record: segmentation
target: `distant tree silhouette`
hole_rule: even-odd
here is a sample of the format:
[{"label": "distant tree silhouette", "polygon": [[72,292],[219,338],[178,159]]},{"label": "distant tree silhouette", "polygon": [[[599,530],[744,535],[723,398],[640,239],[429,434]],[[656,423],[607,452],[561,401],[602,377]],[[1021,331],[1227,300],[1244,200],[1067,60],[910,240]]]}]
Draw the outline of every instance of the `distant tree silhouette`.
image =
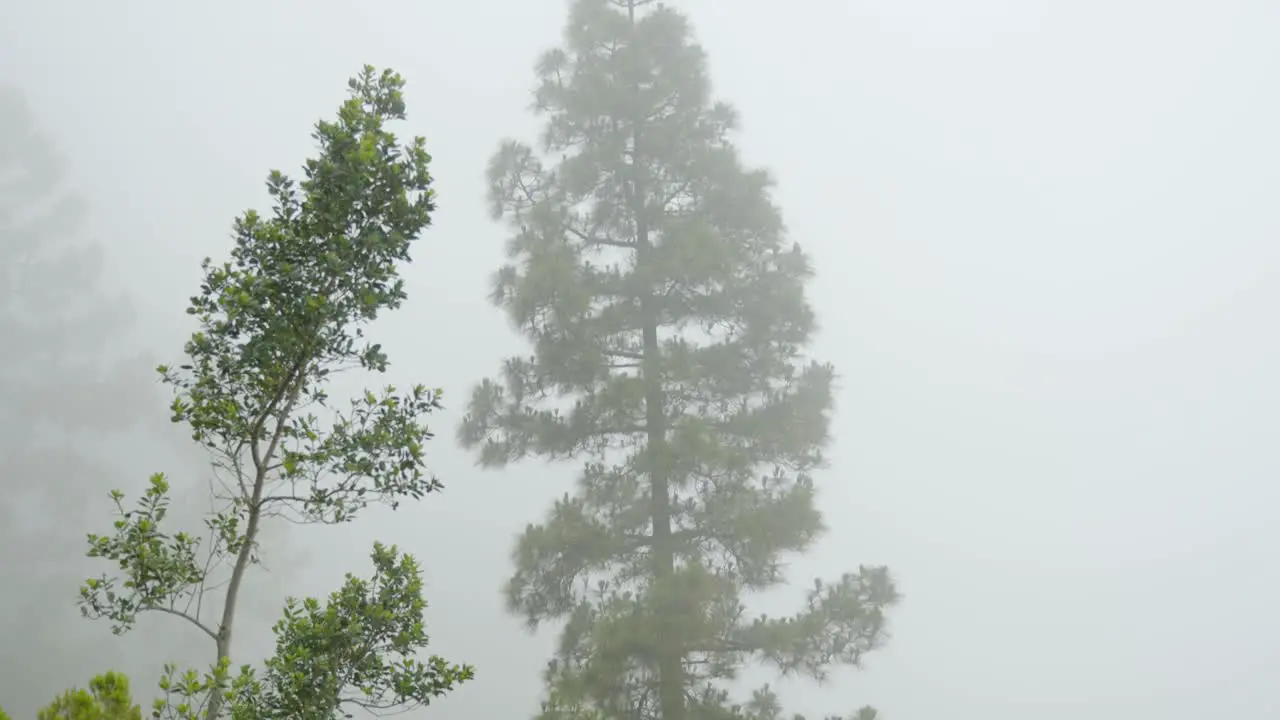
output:
[{"label": "distant tree silhouette", "polygon": [[64,614],[74,619],[76,587],[83,574],[84,529],[90,510],[99,513],[111,485],[102,450],[141,417],[136,395],[147,390],[147,380],[137,360],[125,365],[131,317],[126,301],[103,290],[103,248],[83,234],[87,203],[67,187],[66,161],[45,136],[19,89],[0,85],[0,478],[5,492],[0,497],[0,631],[1,644],[22,650],[24,663],[6,655],[0,678],[0,694],[15,712],[23,712],[22,700],[43,703],[65,686],[68,676],[46,677],[45,662],[64,664],[82,653],[73,647],[86,634],[78,624],[60,621]]}]

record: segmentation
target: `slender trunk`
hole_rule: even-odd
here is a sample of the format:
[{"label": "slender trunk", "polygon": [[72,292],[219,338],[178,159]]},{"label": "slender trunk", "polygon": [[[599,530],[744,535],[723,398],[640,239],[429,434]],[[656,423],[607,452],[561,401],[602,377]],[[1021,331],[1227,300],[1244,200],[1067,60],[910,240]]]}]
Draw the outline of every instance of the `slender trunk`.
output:
[{"label": "slender trunk", "polygon": [[[295,406],[301,389],[300,376],[307,363],[300,363],[288,377],[284,387],[289,388],[287,400],[279,414],[275,429],[264,452],[259,456],[256,449],[257,437],[251,440],[255,445],[253,461],[255,465],[253,487],[248,502],[244,541],[237,553],[225,594],[222,616],[217,633],[216,650],[216,663],[229,662],[238,598],[247,569],[251,563],[253,550],[260,527],[262,512],[262,503],[268,471],[283,435],[287,419]],[[216,687],[209,695],[206,711],[207,720],[217,720],[222,707],[222,694]]]},{"label": "slender trunk", "polygon": [[[667,423],[658,332],[659,319],[647,273],[647,260],[652,247],[646,169],[642,145],[641,119],[637,116],[633,120],[631,209],[636,225],[637,272],[641,278],[642,287],[640,301],[642,321],[643,361],[647,439],[647,465],[650,483],[650,510],[652,525],[652,575],[659,599],[669,598],[669,584],[674,573],[674,544],[672,534],[672,516],[667,457]],[[685,720],[683,652],[679,635],[671,631],[672,610],[664,600],[656,606],[655,648],[658,673],[658,693],[662,720]],[[630,0],[627,5],[629,21],[634,29],[636,7],[645,3],[635,0]]]},{"label": "slender trunk", "polygon": [[[229,661],[238,597],[246,571],[251,561],[253,545],[259,530],[261,515],[260,505],[265,483],[265,464],[256,473],[253,491],[250,501],[244,543],[237,554],[226,592],[222,616],[217,635],[216,650],[216,661],[219,665],[225,661]],[[222,694],[216,691],[211,693],[207,707],[207,719],[214,720],[219,717],[222,704]]]},{"label": "slender trunk", "polygon": [[[666,422],[663,391],[659,368],[661,359],[657,335],[657,319],[652,307],[652,295],[646,291],[642,298],[643,332],[648,466],[650,477],[650,510],[652,522],[652,571],[659,598],[669,598],[669,583],[674,573],[674,554],[666,439]],[[663,720],[683,720],[685,712],[684,699],[683,653],[679,636],[669,630],[672,610],[665,602],[657,606],[656,649],[658,668],[660,706]],[[641,252],[647,243],[647,231],[642,224],[639,236]]]}]

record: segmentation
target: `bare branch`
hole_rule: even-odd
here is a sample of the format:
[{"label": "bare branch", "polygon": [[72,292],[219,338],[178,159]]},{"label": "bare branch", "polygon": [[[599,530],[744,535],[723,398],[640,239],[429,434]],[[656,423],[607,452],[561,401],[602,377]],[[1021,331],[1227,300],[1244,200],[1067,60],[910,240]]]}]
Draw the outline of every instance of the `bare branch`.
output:
[{"label": "bare branch", "polygon": [[216,641],[217,639],[217,633],[207,626],[191,615],[183,611],[158,605],[150,605],[140,609],[147,611],[154,611],[172,615],[186,620],[200,630]]}]

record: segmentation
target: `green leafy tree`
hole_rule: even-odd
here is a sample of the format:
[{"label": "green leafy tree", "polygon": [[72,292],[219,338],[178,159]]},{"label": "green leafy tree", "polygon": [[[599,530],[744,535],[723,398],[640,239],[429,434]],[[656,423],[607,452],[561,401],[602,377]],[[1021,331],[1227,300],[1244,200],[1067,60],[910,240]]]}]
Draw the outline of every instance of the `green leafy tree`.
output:
[{"label": "green leafy tree", "polygon": [[47,708],[39,712],[37,720],[141,720],[141,708],[133,702],[128,680],[123,674],[110,672],[93,678],[88,691],[80,689],[69,690],[57,699]]},{"label": "green leafy tree", "polygon": [[434,655],[424,662],[414,659],[415,652],[428,644],[421,617],[425,608],[419,567],[412,557],[378,544],[372,554],[376,574],[367,581],[348,575],[344,587],[331,595],[323,606],[315,599],[288,602],[283,619],[276,624],[277,649],[260,676],[244,672],[235,684],[233,717],[244,720],[264,718],[332,718],[335,707],[353,706],[371,711],[390,710],[444,695],[455,685],[472,677],[471,668],[452,665]]},{"label": "green leafy tree", "polygon": [[[200,534],[167,529],[170,481],[156,473],[146,493],[127,510],[121,492],[112,493],[119,515],[110,534],[89,536],[89,556],[112,562],[116,571],[85,581],[80,604],[87,617],[108,619],[117,634],[130,630],[141,613],[165,613],[186,621],[209,637],[214,664],[207,672],[167,670],[156,717],[341,717],[346,704],[376,708],[427,702],[472,675],[469,667],[411,659],[423,646],[421,585],[413,559],[379,546],[374,551],[375,574],[369,582],[352,579],[322,607],[316,600],[290,604],[276,629],[277,652],[260,674],[244,664],[232,680],[232,655],[237,606],[250,567],[259,562],[262,525],[273,518],[319,523],[348,523],[372,502],[396,505],[442,488],[425,467],[424,445],[432,436],[423,419],[439,405],[439,392],[420,387],[365,392],[343,409],[333,409],[326,390],[334,373],[353,368],[385,373],[389,362],[379,345],[366,342],[363,328],[383,311],[398,308],[406,297],[399,271],[434,210],[428,154],[421,137],[402,145],[385,125],[406,115],[400,75],[367,67],[349,83],[350,95],[334,119],[315,125],[318,156],[306,162],[301,183],[273,171],[266,185],[275,205],[269,218],[250,210],[237,220],[230,260],[220,264],[205,260],[203,283],[187,309],[200,326],[185,345],[186,362],[158,370],[174,391],[172,415],[210,455],[215,503]],[[254,715],[254,708],[276,708],[284,714]]]},{"label": "green leafy tree", "polygon": [[803,290],[812,267],[798,246],[787,241],[766,172],[745,168],[729,138],[736,122],[733,109],[711,99],[705,58],[681,13],[638,0],[576,0],[562,47],[544,54],[537,67],[536,111],[546,119],[540,152],[515,141],[503,143],[488,169],[493,211],[512,226],[508,264],[497,272],[492,298],[533,346],[531,354],[506,360],[501,377],[476,387],[458,437],[491,467],[532,455],[559,460],[585,458],[576,492],[556,502],[545,520],[522,533],[514,554],[516,569],[506,588],[509,606],[533,625],[556,619],[565,627],[548,672],[544,719],[625,717],[675,720],[783,717],[775,695],[764,687],[746,701],[733,701],[727,689],[745,663],[762,661],[821,679],[833,665],[856,665],[884,640],[885,610],[898,596],[884,567],[863,567],[831,582],[815,582],[801,611],[786,617],[747,617],[748,594],[782,584],[784,556],[808,549],[823,531],[812,474],[823,465],[834,371],[803,355],[815,322]]},{"label": "green leafy tree", "polygon": [[[92,679],[88,690],[74,688],[63,693],[51,704],[37,713],[38,720],[142,720],[141,708],[133,702],[128,679],[121,673],[109,672]],[[4,711],[0,709],[0,720],[11,720]]]}]

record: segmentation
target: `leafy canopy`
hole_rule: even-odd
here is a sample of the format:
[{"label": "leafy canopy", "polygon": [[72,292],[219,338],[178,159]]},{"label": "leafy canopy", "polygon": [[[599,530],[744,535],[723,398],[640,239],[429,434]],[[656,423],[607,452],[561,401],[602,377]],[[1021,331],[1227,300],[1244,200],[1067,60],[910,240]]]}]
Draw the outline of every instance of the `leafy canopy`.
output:
[{"label": "leafy canopy", "polygon": [[[71,688],[60,695],[48,706],[37,713],[37,720],[141,720],[141,708],[133,703],[128,680],[124,675],[112,671],[91,679],[88,690]],[[10,720],[10,716],[0,709],[0,720]]]},{"label": "leafy canopy", "polygon": [[423,418],[439,406],[440,391],[418,385],[403,393],[390,386],[360,394],[343,409],[332,408],[327,390],[334,374],[351,369],[385,373],[389,360],[379,344],[366,341],[364,329],[384,311],[398,309],[407,296],[399,272],[435,209],[424,139],[402,144],[385,126],[406,116],[400,75],[367,67],[349,83],[350,96],[332,121],[319,121],[313,134],[319,154],[306,161],[300,183],[274,170],[266,183],[274,205],[268,217],[248,210],[236,222],[229,261],[203,261],[204,281],[186,309],[199,325],[185,346],[186,362],[158,370],[174,391],[171,413],[210,454],[215,502],[201,534],[168,530],[170,479],[158,473],[132,508],[126,509],[123,492],[112,492],[118,515],[111,533],[89,535],[89,555],[111,561],[117,571],[85,582],[80,605],[88,617],[108,619],[117,633],[128,631],[142,612],[161,612],[185,619],[212,639],[215,661],[208,672],[167,670],[162,685],[167,699],[155,717],[338,717],[347,703],[376,709],[426,702],[472,676],[472,670],[434,657],[422,664],[411,658],[428,643],[422,627],[423,603],[416,561],[392,548],[374,547],[374,576],[367,581],[352,579],[322,607],[315,599],[289,603],[277,628],[277,652],[258,673],[245,665],[229,684],[236,607],[248,567],[259,561],[264,520],[280,517],[298,522],[344,523],[375,501],[394,507],[443,487],[425,467],[424,445],[432,436]]},{"label": "leafy canopy", "polygon": [[282,618],[274,627],[276,650],[259,675],[251,669],[243,671],[233,686],[232,717],[247,720],[262,718],[336,718],[334,709],[350,705],[370,711],[392,710],[427,703],[475,676],[472,667],[451,664],[434,654],[423,661],[415,658],[429,644],[422,618],[426,605],[422,597],[422,582],[418,562],[394,548],[376,544],[372,556],[375,574],[365,581],[348,574],[344,586],[330,595],[324,606],[316,599],[288,600]]}]

